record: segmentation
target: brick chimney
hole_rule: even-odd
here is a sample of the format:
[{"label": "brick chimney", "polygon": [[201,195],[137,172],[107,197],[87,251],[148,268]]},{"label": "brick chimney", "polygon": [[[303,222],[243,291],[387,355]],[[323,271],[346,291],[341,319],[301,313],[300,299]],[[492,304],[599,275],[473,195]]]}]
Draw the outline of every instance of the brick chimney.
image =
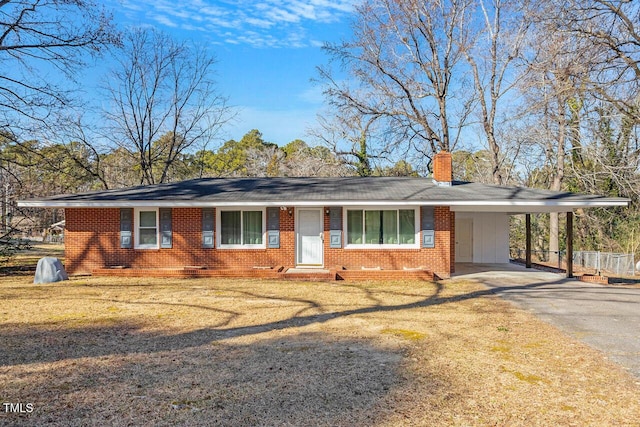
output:
[{"label": "brick chimney", "polygon": [[438,185],[446,186],[450,186],[452,181],[452,156],[450,152],[442,151],[435,155],[433,162],[433,178],[434,182]]}]

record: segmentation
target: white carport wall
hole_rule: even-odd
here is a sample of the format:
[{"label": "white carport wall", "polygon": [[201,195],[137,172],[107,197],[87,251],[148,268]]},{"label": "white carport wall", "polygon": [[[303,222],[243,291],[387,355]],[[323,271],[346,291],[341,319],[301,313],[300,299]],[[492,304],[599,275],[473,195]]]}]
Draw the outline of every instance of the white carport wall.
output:
[{"label": "white carport wall", "polygon": [[[456,262],[491,263],[509,263],[509,213],[497,212],[455,212]],[[471,226],[470,234],[467,232],[470,222]],[[460,260],[458,255],[463,255]]]}]

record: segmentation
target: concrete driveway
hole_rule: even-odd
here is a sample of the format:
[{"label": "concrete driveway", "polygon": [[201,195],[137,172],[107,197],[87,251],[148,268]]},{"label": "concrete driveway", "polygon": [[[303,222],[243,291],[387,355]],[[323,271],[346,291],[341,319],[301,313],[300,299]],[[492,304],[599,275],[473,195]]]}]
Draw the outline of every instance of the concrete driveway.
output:
[{"label": "concrete driveway", "polygon": [[530,311],[543,320],[557,327],[566,333],[602,351],[612,360],[618,363],[640,379],[640,289],[597,285],[566,279],[563,275],[545,272],[510,264],[456,264],[456,273],[452,279],[468,279],[478,281],[494,291],[498,295]]}]

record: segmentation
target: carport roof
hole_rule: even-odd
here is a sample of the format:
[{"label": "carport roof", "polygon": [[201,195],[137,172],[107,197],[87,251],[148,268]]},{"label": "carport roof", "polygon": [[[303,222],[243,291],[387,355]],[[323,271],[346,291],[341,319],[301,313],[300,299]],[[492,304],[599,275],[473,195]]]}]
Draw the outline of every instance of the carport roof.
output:
[{"label": "carport roof", "polygon": [[542,190],[529,188],[500,186],[456,181],[449,185],[443,185],[424,178],[390,177],[365,177],[301,178],[275,177],[271,178],[204,178],[178,182],[55,196],[20,201],[18,205],[26,207],[139,207],[147,206],[178,207],[251,206],[339,206],[343,205],[380,206],[449,206],[455,211],[544,212],[553,211],[569,211],[577,208],[601,206],[627,206],[629,199]]}]

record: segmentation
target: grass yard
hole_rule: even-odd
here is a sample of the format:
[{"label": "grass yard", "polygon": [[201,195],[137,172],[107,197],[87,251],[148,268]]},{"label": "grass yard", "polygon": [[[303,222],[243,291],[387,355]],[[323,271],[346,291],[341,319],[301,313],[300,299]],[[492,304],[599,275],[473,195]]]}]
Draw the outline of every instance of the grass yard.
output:
[{"label": "grass yard", "polygon": [[461,426],[640,425],[640,382],[599,353],[494,296],[475,283],[459,281],[440,282],[298,283],[267,281],[194,279],[184,280],[104,278],[83,277],[56,284],[32,285],[32,276],[0,276],[0,402],[32,404],[33,412],[20,414],[0,411],[0,425],[230,425],[317,425],[338,426],[457,425]]},{"label": "grass yard", "polygon": [[55,257],[64,261],[64,244],[58,244],[36,243],[32,244],[29,249],[22,250],[10,258],[6,258],[0,257],[0,276],[11,276],[31,274],[32,275],[35,270],[38,260],[43,257],[48,256]]}]

